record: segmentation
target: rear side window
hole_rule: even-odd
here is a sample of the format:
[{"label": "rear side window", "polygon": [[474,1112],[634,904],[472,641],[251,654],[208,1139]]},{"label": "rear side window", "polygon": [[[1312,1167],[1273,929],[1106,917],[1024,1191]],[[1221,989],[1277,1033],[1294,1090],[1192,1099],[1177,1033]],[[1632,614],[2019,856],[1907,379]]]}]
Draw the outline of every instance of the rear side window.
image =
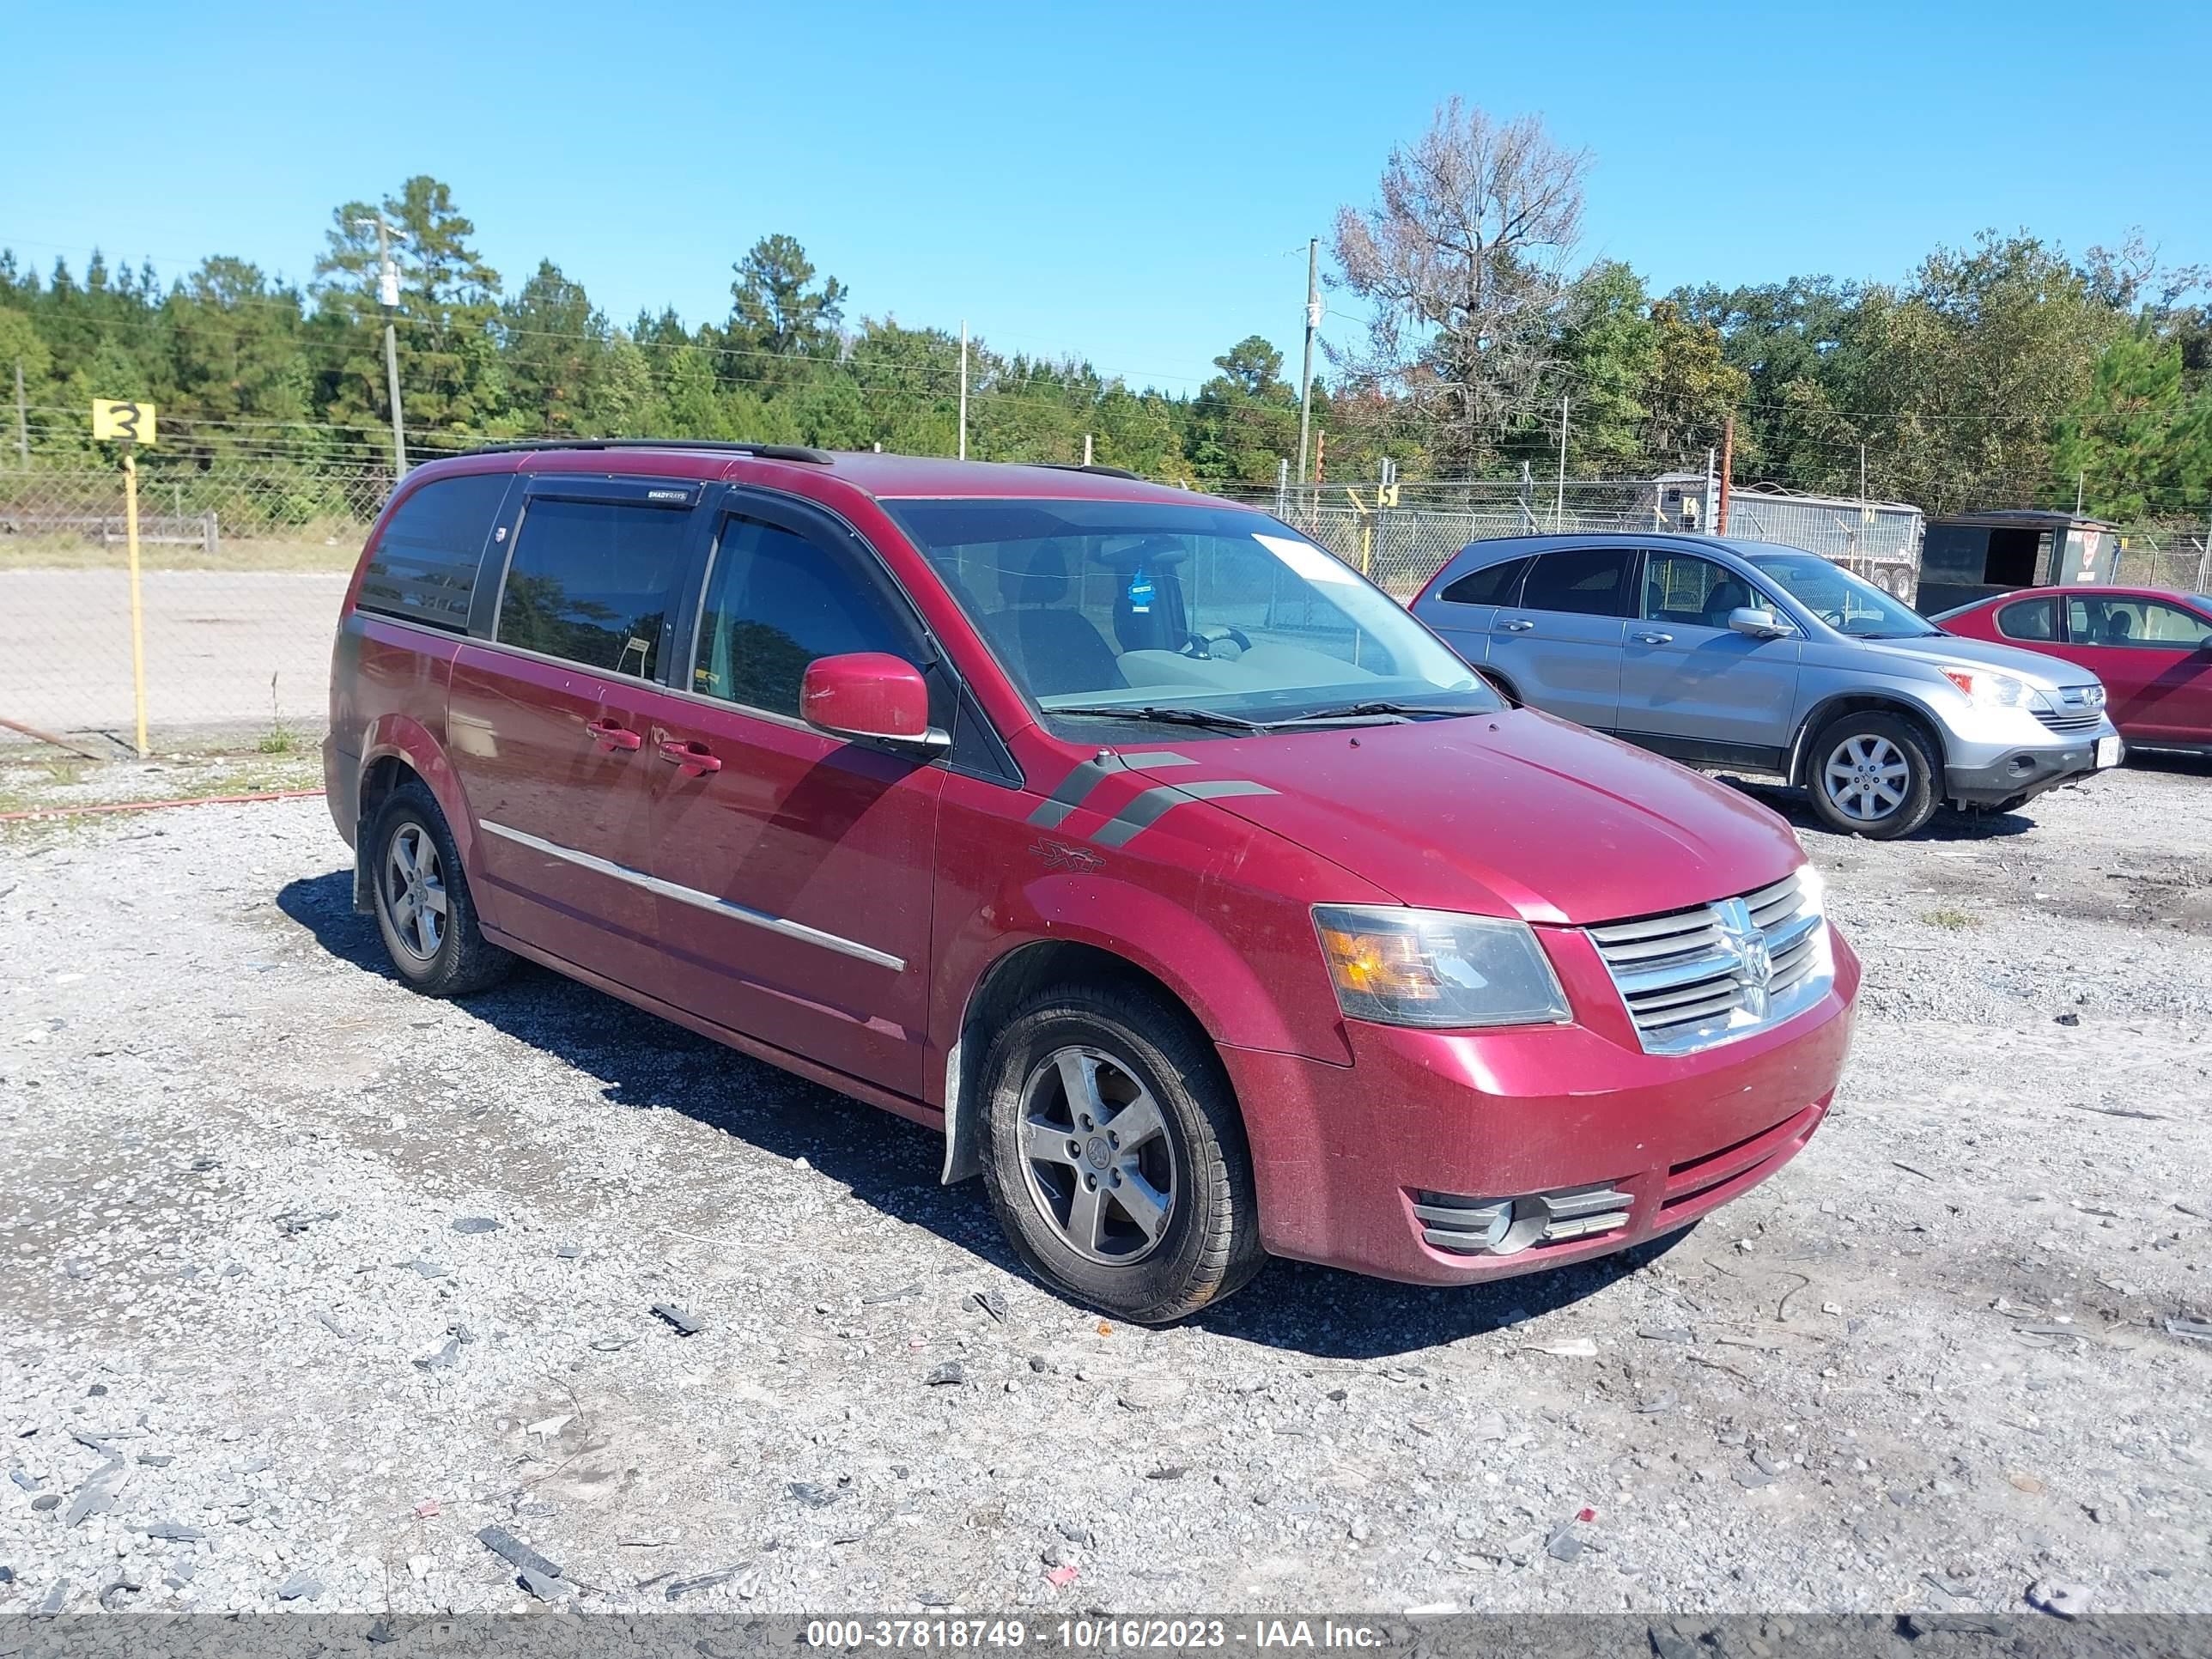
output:
[{"label": "rear side window", "polygon": [[1996,618],[1997,630],[2004,638],[2033,642],[2051,642],[2057,639],[2056,599],[2047,597],[2014,603],[2000,609]]},{"label": "rear side window", "polygon": [[525,511],[501,595],[496,637],[501,642],[598,669],[650,678],[656,674],[685,562],[690,513],[659,507],[546,498],[532,500]]},{"label": "rear side window", "polygon": [[507,474],[478,474],[438,479],[418,487],[394,509],[364,570],[357,601],[357,609],[457,631],[465,631],[481,556],[511,480]]},{"label": "rear side window", "polygon": [[1507,560],[1464,574],[1446,586],[1437,597],[1444,602],[1468,605],[1511,605],[1531,561],[1528,557]]},{"label": "rear side window", "polygon": [[1633,549],[1596,548],[1569,550],[1538,556],[1528,574],[1520,609],[1604,616],[1626,616],[1625,593],[1627,573],[1637,557]]},{"label": "rear side window", "polygon": [[733,517],[726,521],[708,587],[693,668],[692,690],[747,707],[795,717],[799,714],[801,681],[806,666],[817,658],[860,652],[881,652],[915,660],[912,640],[881,593],[841,557],[792,532],[762,521]]}]

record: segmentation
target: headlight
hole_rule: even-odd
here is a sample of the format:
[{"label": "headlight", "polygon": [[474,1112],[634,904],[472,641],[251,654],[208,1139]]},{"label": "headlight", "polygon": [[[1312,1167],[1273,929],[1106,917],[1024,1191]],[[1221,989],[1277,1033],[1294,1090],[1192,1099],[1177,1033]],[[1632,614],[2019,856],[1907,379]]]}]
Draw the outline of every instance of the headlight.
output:
[{"label": "headlight", "polygon": [[1559,983],[1531,929],[1521,921],[1443,912],[1381,906],[1317,906],[1313,914],[1340,1009],[1348,1017],[1408,1027],[1473,1027],[1565,1023],[1571,1016]]},{"label": "headlight", "polygon": [[2044,693],[2014,677],[1986,668],[1946,665],[1941,671],[1977,708],[2022,708],[2033,711],[2049,712],[2053,707]]}]

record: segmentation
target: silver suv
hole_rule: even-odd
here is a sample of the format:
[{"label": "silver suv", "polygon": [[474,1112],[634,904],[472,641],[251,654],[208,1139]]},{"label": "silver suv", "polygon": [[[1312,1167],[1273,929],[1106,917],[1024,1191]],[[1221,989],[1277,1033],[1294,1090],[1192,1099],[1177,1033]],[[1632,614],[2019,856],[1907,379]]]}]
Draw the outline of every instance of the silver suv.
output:
[{"label": "silver suv", "polygon": [[1775,775],[1807,788],[1817,814],[1834,830],[1884,840],[1913,832],[1945,801],[1962,808],[2007,810],[2056,785],[2119,763],[2123,744],[2105,713],[2106,690],[2087,670],[2027,651],[1948,635],[1879,588],[1816,555],[1779,545],[1696,536],[1603,534],[1520,538],[1474,543],[1453,557],[1413,601],[1413,611],[1512,698],[1699,767]]}]

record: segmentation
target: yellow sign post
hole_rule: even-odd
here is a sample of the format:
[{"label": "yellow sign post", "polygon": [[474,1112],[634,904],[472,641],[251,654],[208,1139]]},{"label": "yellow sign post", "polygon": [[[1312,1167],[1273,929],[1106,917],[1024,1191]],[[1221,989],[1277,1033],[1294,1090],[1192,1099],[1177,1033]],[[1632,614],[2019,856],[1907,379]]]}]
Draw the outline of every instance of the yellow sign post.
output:
[{"label": "yellow sign post", "polygon": [[122,444],[122,465],[125,486],[125,522],[130,594],[137,753],[142,760],[149,757],[137,486],[136,447],[140,443],[153,444],[155,433],[155,406],[147,402],[94,399],[92,405],[94,437]]}]

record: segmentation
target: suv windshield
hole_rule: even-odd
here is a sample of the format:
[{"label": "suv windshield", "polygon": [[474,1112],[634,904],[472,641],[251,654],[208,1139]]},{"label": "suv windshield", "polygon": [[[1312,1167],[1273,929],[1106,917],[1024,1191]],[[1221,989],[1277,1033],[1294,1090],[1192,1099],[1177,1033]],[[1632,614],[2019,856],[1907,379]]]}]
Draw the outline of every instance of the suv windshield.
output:
[{"label": "suv windshield", "polygon": [[1923,637],[1942,632],[1909,607],[1871,583],[1818,556],[1808,553],[1759,553],[1747,555],[1751,563],[1829,626],[1850,636],[1870,639]]},{"label": "suv windshield", "polygon": [[1049,718],[1128,711],[1133,719],[1204,717],[1227,731],[1309,718],[1356,720],[1487,712],[1503,706],[1494,693],[1404,609],[1334,557],[1275,520],[1253,512],[1198,504],[1078,501],[956,500],[884,503],[921,550],[1022,691]]}]

